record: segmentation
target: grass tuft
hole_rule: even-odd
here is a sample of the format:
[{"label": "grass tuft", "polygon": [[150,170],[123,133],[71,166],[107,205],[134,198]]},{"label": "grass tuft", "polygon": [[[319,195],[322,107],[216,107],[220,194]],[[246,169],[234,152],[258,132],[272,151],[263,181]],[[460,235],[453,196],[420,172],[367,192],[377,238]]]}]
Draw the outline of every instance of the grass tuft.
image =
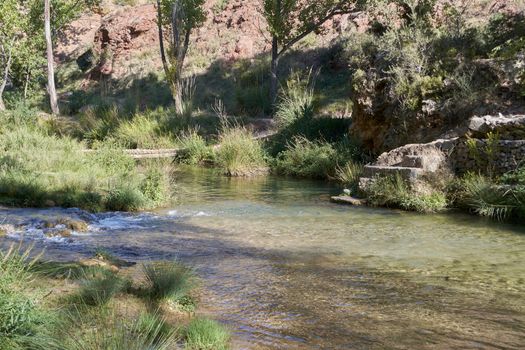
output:
[{"label": "grass tuft", "polygon": [[185,335],[186,341],[186,349],[191,350],[226,350],[230,348],[229,344],[230,336],[229,332],[220,323],[208,319],[199,318],[192,320],[186,329]]},{"label": "grass tuft", "polygon": [[148,298],[152,301],[159,302],[159,301],[168,300],[176,302],[187,295],[194,286],[195,281],[194,276],[192,271],[178,262],[174,261],[172,262],[154,263],[150,263],[143,265],[143,271],[146,281],[146,293]]},{"label": "grass tuft", "polygon": [[258,140],[254,139],[250,131],[243,127],[237,126],[224,126],[222,131],[219,136],[219,144],[215,152],[215,161],[225,174],[229,176],[246,176],[255,175],[265,171],[266,167],[265,154],[261,144]]}]

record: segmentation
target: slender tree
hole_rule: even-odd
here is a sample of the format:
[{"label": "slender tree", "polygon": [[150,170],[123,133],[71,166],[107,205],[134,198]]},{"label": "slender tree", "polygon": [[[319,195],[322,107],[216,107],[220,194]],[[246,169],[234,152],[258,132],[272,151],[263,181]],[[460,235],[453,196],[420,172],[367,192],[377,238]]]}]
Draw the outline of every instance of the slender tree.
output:
[{"label": "slender tree", "polygon": [[[168,81],[174,99],[176,99],[179,82],[181,77],[185,59],[189,47],[192,30],[202,25],[205,20],[204,4],[205,0],[157,0],[159,41],[161,57],[167,81]],[[163,27],[170,33],[169,48],[165,51]]]},{"label": "slender tree", "polygon": [[0,111],[5,110],[3,95],[10,77],[13,65],[15,55],[25,36],[24,29],[27,23],[22,6],[18,2],[17,0],[2,0],[0,3]]},{"label": "slender tree", "polygon": [[47,88],[50,100],[50,104],[51,108],[53,114],[57,115],[60,113],[58,105],[57,98],[55,83],[54,70],[54,60],[51,33],[50,4],[50,0],[44,0],[44,27],[46,43],[47,65],[47,71],[48,81]]},{"label": "slender tree", "polygon": [[358,3],[365,1],[363,0],[263,0],[263,13],[268,25],[269,31],[272,37],[271,61],[270,76],[270,96],[272,105],[275,105],[277,99],[278,93],[279,72],[278,68],[280,59],[284,53],[309,34],[317,30],[326,22],[335,16],[341,14],[349,13],[355,10]]}]

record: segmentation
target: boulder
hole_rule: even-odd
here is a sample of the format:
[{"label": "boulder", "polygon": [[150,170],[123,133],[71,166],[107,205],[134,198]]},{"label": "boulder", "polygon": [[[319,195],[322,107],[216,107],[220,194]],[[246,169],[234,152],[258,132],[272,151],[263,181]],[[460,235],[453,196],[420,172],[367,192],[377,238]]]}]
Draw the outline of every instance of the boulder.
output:
[{"label": "boulder", "polygon": [[471,118],[468,125],[469,135],[475,138],[485,138],[489,132],[498,133],[501,139],[512,140],[516,140],[525,138],[525,115],[507,115],[499,114],[497,115],[489,115]]}]

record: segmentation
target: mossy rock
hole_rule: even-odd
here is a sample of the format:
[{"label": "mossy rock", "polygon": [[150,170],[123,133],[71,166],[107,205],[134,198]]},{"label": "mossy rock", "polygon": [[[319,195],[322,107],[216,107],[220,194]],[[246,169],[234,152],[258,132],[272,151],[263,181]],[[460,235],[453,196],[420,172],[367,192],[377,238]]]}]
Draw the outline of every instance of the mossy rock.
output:
[{"label": "mossy rock", "polygon": [[50,231],[46,232],[46,236],[50,238],[55,237],[62,237],[66,238],[71,236],[72,234],[71,230],[67,229],[62,229],[60,230],[54,231]]}]

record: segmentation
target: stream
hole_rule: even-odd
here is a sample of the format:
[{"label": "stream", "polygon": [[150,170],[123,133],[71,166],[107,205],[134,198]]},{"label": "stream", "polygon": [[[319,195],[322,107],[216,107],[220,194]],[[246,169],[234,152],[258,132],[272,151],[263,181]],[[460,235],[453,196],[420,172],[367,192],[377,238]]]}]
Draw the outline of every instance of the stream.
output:
[{"label": "stream", "polygon": [[[456,213],[425,215],[385,209],[339,206],[329,202],[329,194],[337,194],[342,190],[328,183],[272,177],[245,179],[226,178],[209,169],[185,169],[176,173],[177,201],[171,207],[151,212],[90,214],[77,209],[22,209],[0,208],[0,222],[12,225],[13,230],[0,240],[0,247],[22,239],[45,251],[45,257],[54,260],[69,260],[92,255],[97,248],[102,248],[123,259],[134,261],[178,259],[195,268],[202,281],[203,293],[201,304],[206,313],[226,324],[233,331],[233,349],[525,349],[525,228]],[[38,227],[39,220],[65,216],[89,221],[89,230],[85,233],[75,233],[70,237],[46,237]]]}]

